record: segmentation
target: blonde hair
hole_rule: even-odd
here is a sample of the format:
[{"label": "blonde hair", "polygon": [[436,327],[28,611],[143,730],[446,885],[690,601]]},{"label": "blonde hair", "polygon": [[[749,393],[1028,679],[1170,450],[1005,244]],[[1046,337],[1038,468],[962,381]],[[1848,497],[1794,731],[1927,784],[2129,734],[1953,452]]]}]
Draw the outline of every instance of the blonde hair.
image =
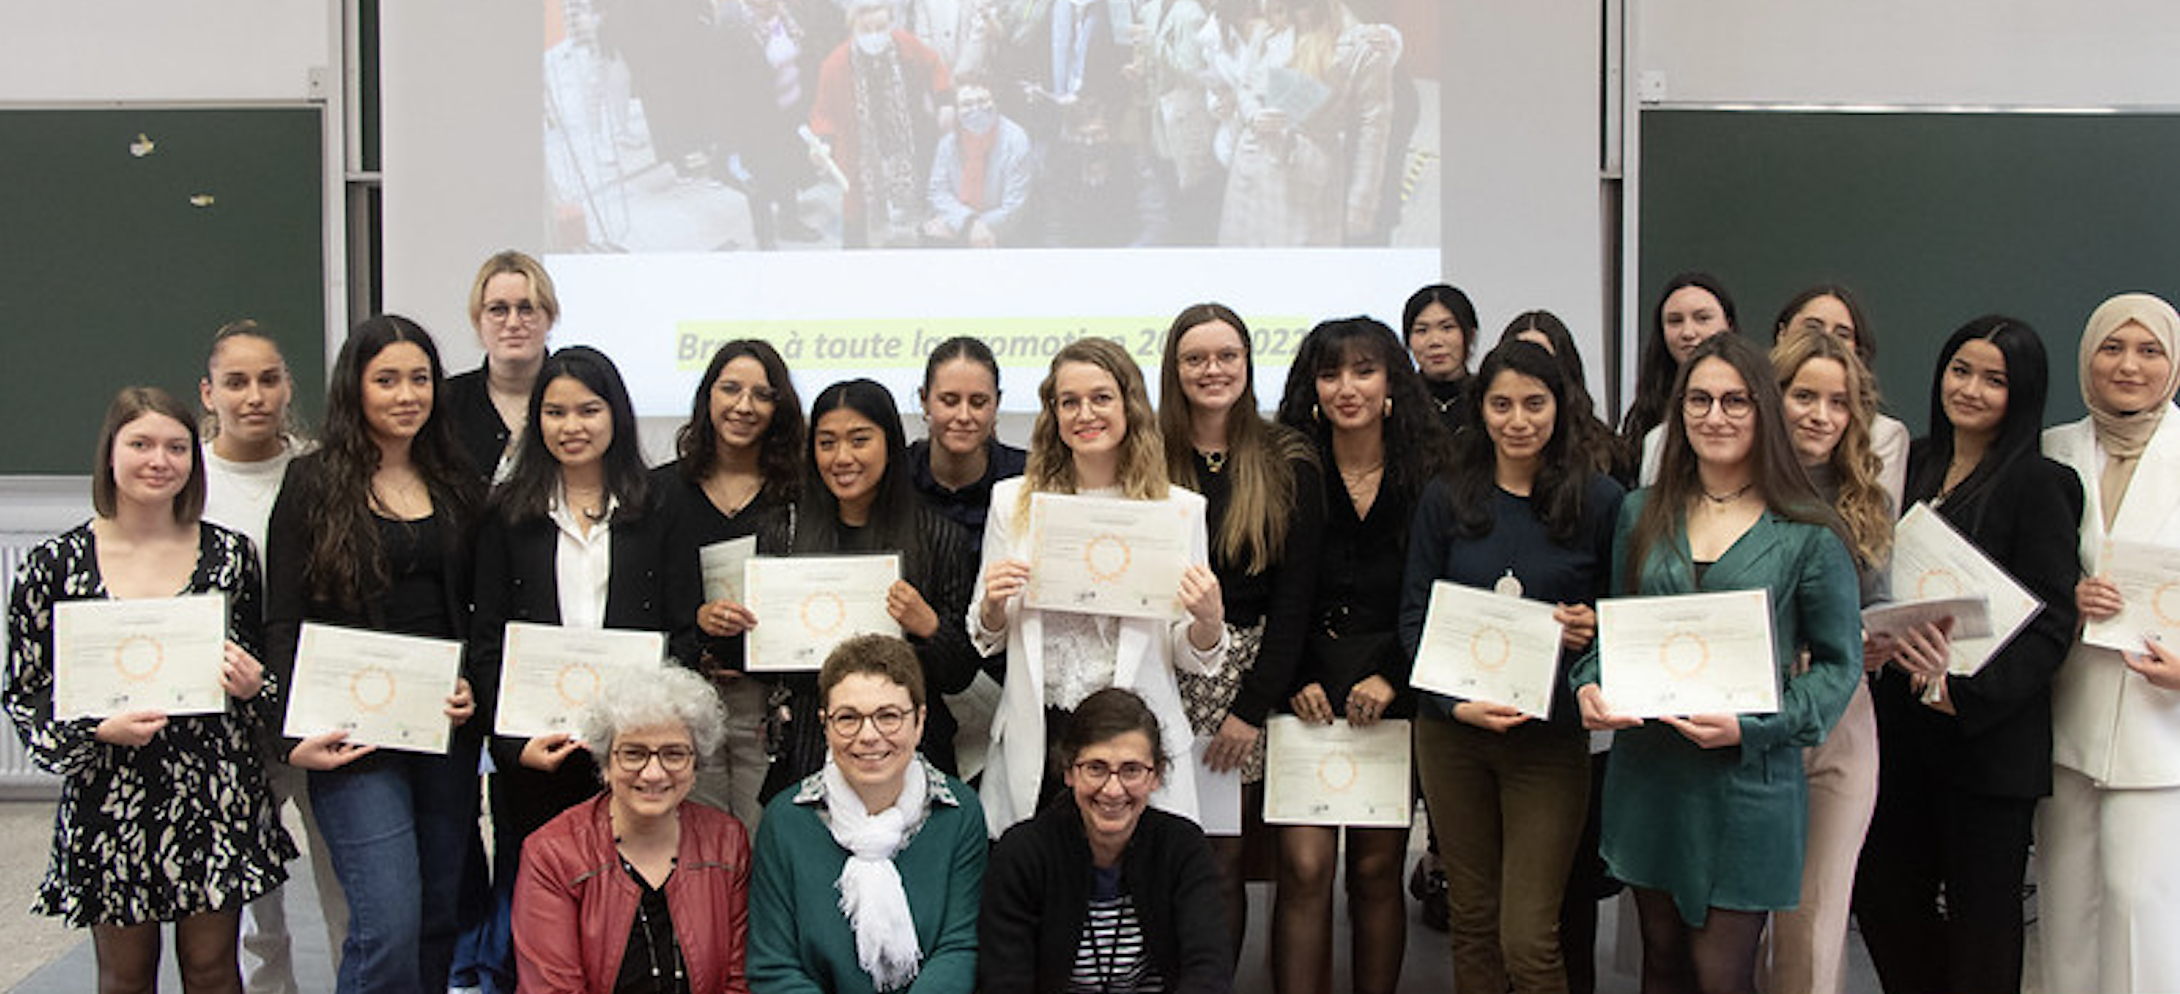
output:
[{"label": "blonde hair", "polygon": [[1849,420],[1827,461],[1840,481],[1836,509],[1846,528],[1855,558],[1866,569],[1881,568],[1889,559],[1892,545],[1894,518],[1891,500],[1880,483],[1882,464],[1871,445],[1871,430],[1878,412],[1879,399],[1874,379],[1851,345],[1834,335],[1805,328],[1784,329],[1769,355],[1782,396],[1803,366],[1816,359],[1832,360],[1842,368],[1847,385]]},{"label": "blonde hair", "polygon": [[468,316],[473,327],[479,323],[483,312],[485,291],[490,280],[497,275],[514,274],[526,277],[529,283],[531,300],[543,313],[547,325],[556,324],[560,310],[552,278],[539,261],[524,252],[510,249],[493,254],[481,265],[473,282],[468,299]]},{"label": "blonde hair", "polygon": [[1026,522],[1033,492],[1073,493],[1077,490],[1073,454],[1063,440],[1056,410],[1056,374],[1062,365],[1082,362],[1102,370],[1113,377],[1121,395],[1124,424],[1117,479],[1123,496],[1131,499],[1160,500],[1168,496],[1169,485],[1164,448],[1142,374],[1134,360],[1120,344],[1105,338],[1083,338],[1068,344],[1056,354],[1039,389],[1040,408],[1034,426],[1016,515]]}]

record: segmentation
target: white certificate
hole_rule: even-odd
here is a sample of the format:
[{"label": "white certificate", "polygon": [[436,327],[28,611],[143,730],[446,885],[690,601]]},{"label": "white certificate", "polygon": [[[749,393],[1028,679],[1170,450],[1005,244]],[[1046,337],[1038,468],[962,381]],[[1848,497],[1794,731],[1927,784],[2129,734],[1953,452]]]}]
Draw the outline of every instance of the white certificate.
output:
[{"label": "white certificate", "polygon": [[2145,640],[2155,639],[2171,645],[2180,644],[2180,549],[2130,541],[2109,540],[2102,561],[2102,573],[2118,587],[2125,603],[2120,613],[2108,619],[2087,621],[2082,639],[2088,644],[2140,653],[2145,652]]},{"label": "white certificate", "polygon": [[1212,736],[1198,736],[1194,741],[1191,751],[1198,796],[1199,823],[1203,833],[1213,836],[1239,836],[1242,831],[1242,783],[1240,766],[1223,772],[1212,771],[1206,759],[1206,751],[1213,740]]},{"label": "white certificate", "polygon": [[756,537],[752,535],[706,545],[699,550],[705,601],[727,600],[743,604],[742,583],[745,573],[745,564],[755,555]]},{"label": "white certificate", "polygon": [[1671,715],[1772,713],[1778,709],[1778,682],[1767,590],[1756,590],[1609,599],[1598,602],[1601,693],[1614,713],[1645,718]]},{"label": "white certificate", "polygon": [[1440,580],[1434,583],[1410,683],[1418,688],[1471,700],[1509,706],[1536,717],[1547,717],[1557,684],[1562,627],[1554,617],[1555,605],[1501,594]]},{"label": "white certificate", "polygon": [[754,557],[747,561],[743,590],[746,606],[758,619],[746,640],[746,667],[749,672],[813,671],[819,669],[834,647],[852,636],[872,633],[898,635],[902,631],[886,609],[887,590],[900,578],[899,557],[893,554],[832,556]]},{"label": "white certificate", "polygon": [[463,648],[461,641],[384,633],[305,622],[301,627],[284,734],[298,738],[340,729],[350,732],[348,742],[417,752],[446,753],[451,727],[445,712],[446,698],[456,690]]},{"label": "white certificate", "polygon": [[2042,603],[1986,556],[1925,503],[1918,503],[1908,511],[1896,527],[1890,582],[1894,596],[1911,599],[1968,596],[1981,596],[1987,599],[1988,627],[1984,637],[1951,638],[1949,672],[1964,676],[1976,674],[2042,607]]},{"label": "white certificate", "polygon": [[1329,725],[1310,724],[1288,714],[1270,718],[1264,815],[1266,823],[1407,828],[1412,820],[1410,722],[1389,718],[1359,729],[1342,720]]},{"label": "white certificate", "polygon": [[1866,637],[1888,636],[1898,639],[1907,631],[1929,624],[1951,621],[1950,638],[1966,639],[1987,637],[1991,631],[1987,598],[1979,595],[1890,602],[1873,605],[1862,611],[1863,626]]},{"label": "white certificate", "polygon": [[1191,509],[1177,503],[1041,493],[1033,494],[1029,519],[1034,553],[1024,604],[1034,608],[1127,617],[1169,619],[1178,615],[1180,578],[1188,561]]},{"label": "white certificate", "polygon": [[575,732],[583,710],[606,684],[625,679],[643,679],[644,672],[658,669],[664,654],[664,636],[657,632],[607,629],[582,629],[511,621],[506,624],[494,732],[504,736],[528,737],[558,732]]},{"label": "white certificate", "polygon": [[54,605],[54,714],[62,720],[148,710],[174,714],[218,713],[225,709],[227,696],[220,683],[226,637],[227,601],[224,594],[215,593],[166,598],[62,601]]}]

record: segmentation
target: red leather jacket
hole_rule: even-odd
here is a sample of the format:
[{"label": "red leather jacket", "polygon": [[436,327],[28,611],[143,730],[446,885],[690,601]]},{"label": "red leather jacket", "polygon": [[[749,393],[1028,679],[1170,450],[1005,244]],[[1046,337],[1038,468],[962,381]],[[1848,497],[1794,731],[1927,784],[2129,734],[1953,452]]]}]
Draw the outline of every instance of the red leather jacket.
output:
[{"label": "red leather jacket", "polygon": [[[610,994],[622,962],[640,898],[639,887],[621,867],[610,819],[610,794],[605,794],[564,812],[533,833],[524,844],[512,911],[519,994]],[[733,815],[687,800],[680,806],[681,832],[677,864],[664,889],[694,994],[748,994],[745,970],[750,843],[746,830]]]}]

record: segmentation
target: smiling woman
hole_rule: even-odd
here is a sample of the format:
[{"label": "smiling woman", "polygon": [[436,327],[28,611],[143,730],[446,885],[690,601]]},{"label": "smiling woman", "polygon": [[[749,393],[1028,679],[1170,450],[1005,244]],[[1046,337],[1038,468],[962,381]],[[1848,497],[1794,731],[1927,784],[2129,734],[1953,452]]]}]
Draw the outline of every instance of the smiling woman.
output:
[{"label": "smiling woman", "polygon": [[920,664],[910,646],[896,637],[869,635],[846,640],[828,657],[817,679],[829,763],[771,802],[758,839],[751,900],[750,977],[754,990],[827,990],[848,994],[900,990],[966,991],[973,986],[977,959],[976,925],[988,843],[976,793],[915,752],[929,704]]}]

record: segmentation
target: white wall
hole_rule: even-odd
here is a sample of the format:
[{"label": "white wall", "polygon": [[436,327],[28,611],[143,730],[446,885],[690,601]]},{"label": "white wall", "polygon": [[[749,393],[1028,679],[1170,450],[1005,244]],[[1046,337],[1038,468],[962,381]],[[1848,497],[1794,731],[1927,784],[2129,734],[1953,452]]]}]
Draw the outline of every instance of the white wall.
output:
[{"label": "white wall", "polygon": [[2180,5],[2167,0],[1735,0],[1630,0],[1634,72],[1663,73],[1664,101],[1676,104],[1771,103],[1962,105],[2033,107],[2126,106],[2180,108],[2180,72],[2175,71],[2173,44],[2180,36]]},{"label": "white wall", "polygon": [[337,67],[338,6],[326,0],[61,0],[0,3],[0,103],[77,103],[89,101],[144,101],[205,103],[245,101],[300,101],[308,99],[308,76],[311,69]]}]

